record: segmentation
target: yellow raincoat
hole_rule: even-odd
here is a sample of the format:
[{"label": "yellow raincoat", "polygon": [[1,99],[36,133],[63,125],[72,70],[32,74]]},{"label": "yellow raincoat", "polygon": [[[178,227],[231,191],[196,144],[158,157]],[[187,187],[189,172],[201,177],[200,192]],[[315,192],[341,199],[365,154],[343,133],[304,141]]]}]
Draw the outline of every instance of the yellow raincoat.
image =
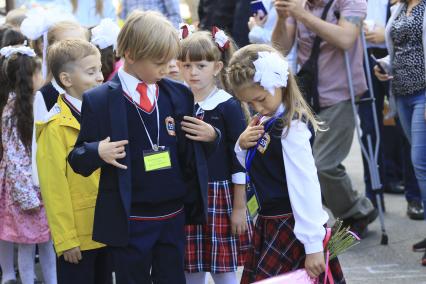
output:
[{"label": "yellow raincoat", "polygon": [[88,177],[84,177],[74,172],[67,161],[67,156],[74,146],[80,130],[80,124],[72,114],[70,109],[64,102],[60,95],[57,102],[49,113],[48,117],[43,121],[36,122],[37,156],[37,164],[41,191],[56,252],[59,256],[66,250],[76,247],[83,251],[105,246],[92,240],[94,212],[98,190],[100,169]]}]

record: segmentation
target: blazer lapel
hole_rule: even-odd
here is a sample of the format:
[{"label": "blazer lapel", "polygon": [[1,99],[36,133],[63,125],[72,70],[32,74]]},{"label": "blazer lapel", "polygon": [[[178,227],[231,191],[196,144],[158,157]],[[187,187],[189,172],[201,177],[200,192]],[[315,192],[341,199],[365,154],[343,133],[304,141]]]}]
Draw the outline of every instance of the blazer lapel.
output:
[{"label": "blazer lapel", "polygon": [[[123,97],[123,92],[120,80],[117,73],[110,82],[108,82],[111,92],[109,96],[109,114],[111,126],[111,141],[128,140],[128,132],[127,115],[125,101]],[[129,146],[126,144],[125,149],[126,155],[124,159],[119,160],[118,162],[127,166],[127,170],[117,169],[118,173],[119,185],[120,193],[124,207],[128,216],[130,216],[131,196],[131,163]]]}]

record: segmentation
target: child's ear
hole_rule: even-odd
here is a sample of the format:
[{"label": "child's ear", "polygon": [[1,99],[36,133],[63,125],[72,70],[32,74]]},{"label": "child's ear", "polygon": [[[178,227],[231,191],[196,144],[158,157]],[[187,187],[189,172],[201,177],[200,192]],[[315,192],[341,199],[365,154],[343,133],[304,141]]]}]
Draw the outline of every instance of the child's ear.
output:
[{"label": "child's ear", "polygon": [[215,61],[214,72],[215,76],[216,76],[220,73],[224,66],[224,65],[222,61],[217,61],[216,63]]},{"label": "child's ear", "polygon": [[134,58],[133,60],[132,57],[130,55],[130,51],[125,51],[124,54],[125,60],[130,64],[134,64],[135,62]]},{"label": "child's ear", "polygon": [[70,74],[66,72],[61,72],[59,75],[59,79],[62,84],[67,88],[71,88],[73,84],[72,85],[72,80]]}]

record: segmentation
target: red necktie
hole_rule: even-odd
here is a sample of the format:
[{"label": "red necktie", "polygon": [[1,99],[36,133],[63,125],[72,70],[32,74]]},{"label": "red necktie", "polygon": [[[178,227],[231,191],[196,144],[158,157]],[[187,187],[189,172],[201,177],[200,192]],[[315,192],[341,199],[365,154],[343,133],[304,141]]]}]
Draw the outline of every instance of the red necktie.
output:
[{"label": "red necktie", "polygon": [[148,87],[146,83],[139,83],[136,89],[137,91],[140,95],[140,100],[139,105],[144,111],[148,112],[152,111],[153,106],[148,97],[147,93],[147,89]]}]

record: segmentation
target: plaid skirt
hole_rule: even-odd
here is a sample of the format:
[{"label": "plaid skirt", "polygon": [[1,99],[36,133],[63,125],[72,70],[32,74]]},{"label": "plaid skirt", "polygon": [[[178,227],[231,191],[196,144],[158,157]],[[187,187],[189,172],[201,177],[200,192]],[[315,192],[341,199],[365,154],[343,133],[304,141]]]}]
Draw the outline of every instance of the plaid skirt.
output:
[{"label": "plaid skirt", "polygon": [[208,198],[208,222],[204,225],[186,225],[185,270],[190,273],[201,272],[223,273],[236,271],[238,266],[243,266],[245,261],[245,257],[250,247],[252,235],[252,224],[250,220],[249,214],[247,214],[247,219],[248,229],[245,233],[238,236],[234,236],[231,231],[231,216],[233,204],[233,196],[232,183],[227,181],[209,183]]},{"label": "plaid skirt", "polygon": [[[247,255],[241,282],[241,284],[246,284],[251,283],[299,269],[304,268],[305,256],[304,246],[296,237],[293,232],[294,224],[294,219],[291,213],[282,217],[267,218],[259,215],[256,221],[254,232],[252,247]],[[338,259],[336,258],[329,262],[329,267],[334,279],[335,284],[346,284]],[[320,283],[323,283],[324,272],[320,277]]]}]

